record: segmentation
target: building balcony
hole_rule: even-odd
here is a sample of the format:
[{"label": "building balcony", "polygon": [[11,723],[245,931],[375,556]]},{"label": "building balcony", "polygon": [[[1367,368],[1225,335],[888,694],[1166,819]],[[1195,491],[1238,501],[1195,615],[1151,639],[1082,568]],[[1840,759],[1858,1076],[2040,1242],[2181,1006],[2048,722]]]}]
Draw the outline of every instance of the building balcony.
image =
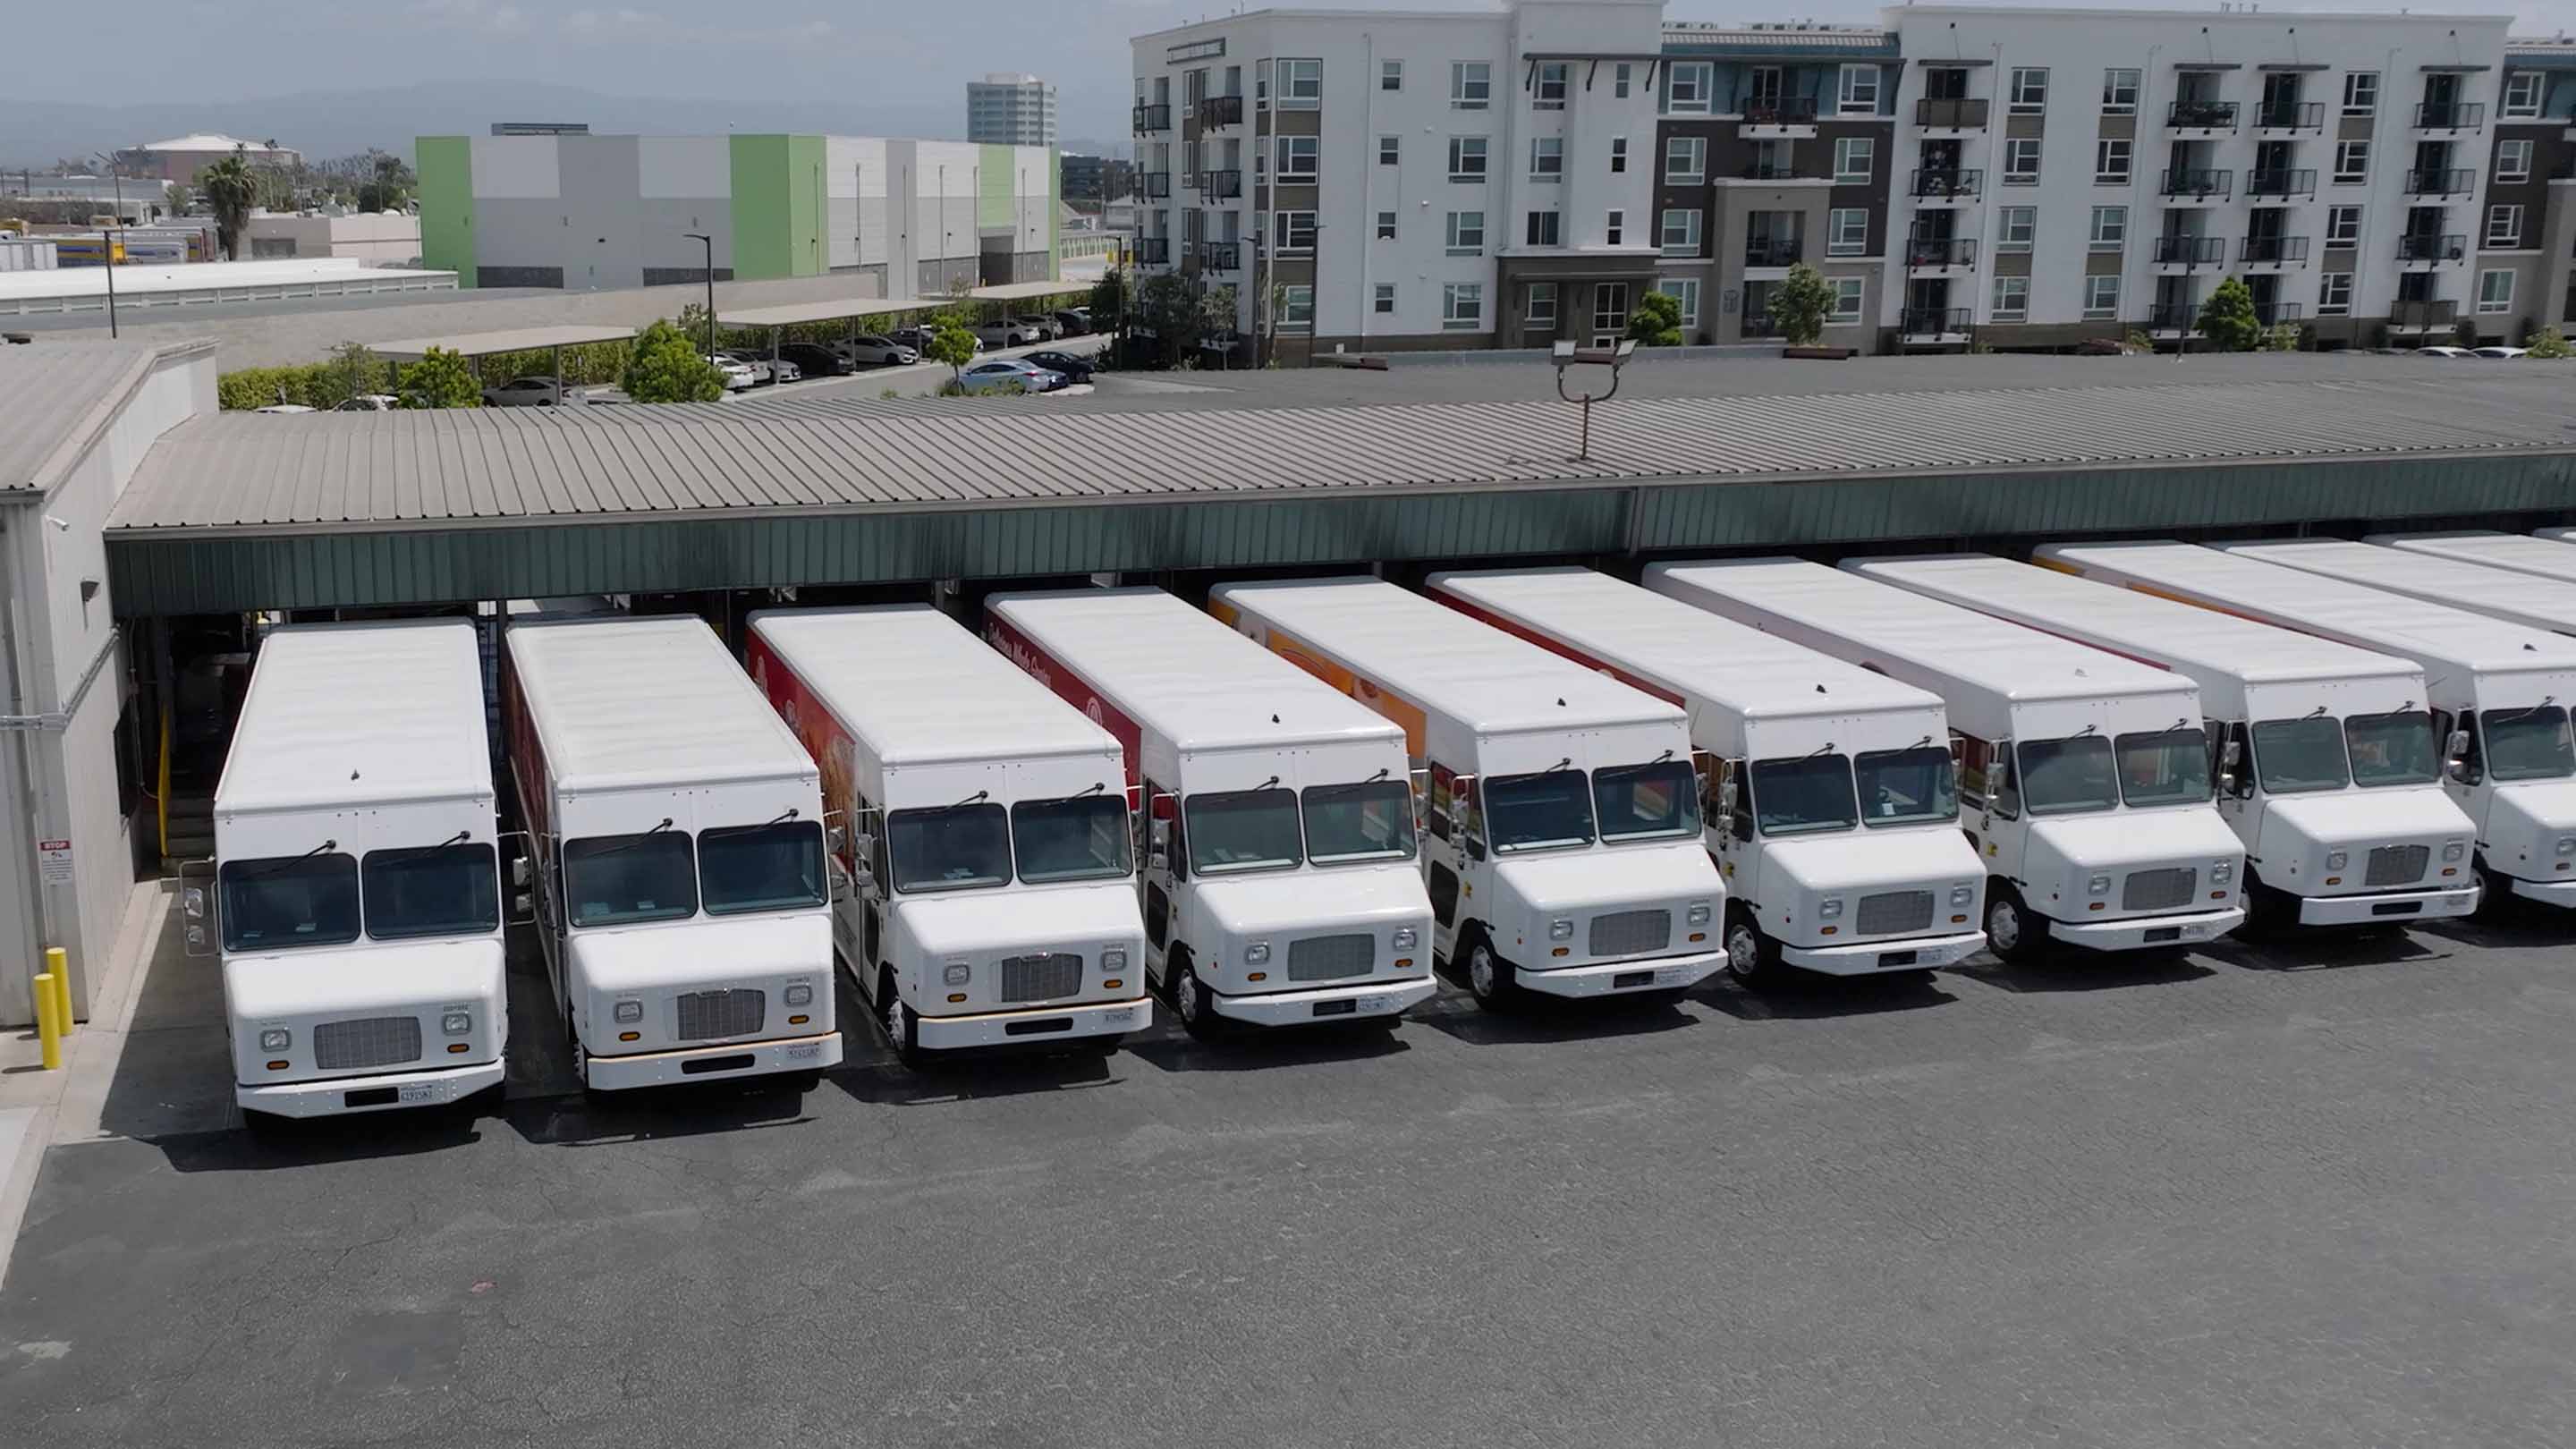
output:
[{"label": "building balcony", "polygon": [[2254,304],[2257,322],[2266,327],[2299,324],[2303,318],[2303,305],[2295,302],[2265,302],[2259,301]]},{"label": "building balcony", "polygon": [[1983,171],[1971,168],[1917,169],[1912,176],[1911,196],[1921,201],[1938,203],[1973,199],[1980,193]]},{"label": "building balcony", "polygon": [[2465,261],[2468,253],[2466,234],[2406,233],[2399,236],[2397,258],[2402,266],[2429,267],[2444,263]]},{"label": "building balcony", "polygon": [[1244,118],[1244,101],[1241,95],[1206,96],[1199,104],[1198,113],[1202,130],[1215,130],[1241,124]]},{"label": "building balcony", "polygon": [[2314,196],[2317,184],[2317,172],[2312,168],[2255,170],[2248,173],[2244,194],[2249,198]]},{"label": "building balcony", "polygon": [[1744,255],[1744,265],[1749,268],[1771,267],[1782,268],[1794,265],[1801,260],[1803,252],[1801,239],[1793,237],[1755,237],[1747,240]]},{"label": "building balcony", "polygon": [[2253,126],[2259,132],[2288,133],[2322,131],[2324,106],[2321,102],[2287,102],[2266,105],[2257,103],[2253,115]]},{"label": "building balcony", "polygon": [[1813,137],[1818,116],[1818,102],[1813,98],[1772,98],[1749,101],[1745,105],[1739,134],[1751,139]]},{"label": "building balcony", "polygon": [[1170,197],[1172,178],[1168,171],[1139,173],[1138,178],[1142,195],[1150,199],[1162,199]]},{"label": "building balcony", "polygon": [[2225,261],[2225,244],[2223,238],[2212,236],[2170,235],[2154,238],[2153,262],[2159,266],[2193,268],[2215,266]]},{"label": "building balcony", "polygon": [[1171,260],[1169,237],[1139,237],[1134,244],[1136,262],[1140,265],[1169,265]]},{"label": "building balcony", "polygon": [[2160,191],[2164,197],[2202,201],[2226,199],[2232,194],[2234,171],[2226,169],[2196,168],[2175,168],[2161,172]]},{"label": "building balcony", "polygon": [[1925,238],[1908,240],[1905,245],[1905,262],[1909,270],[1939,272],[1972,270],[1976,261],[1977,243],[1974,238]]},{"label": "building balcony", "polygon": [[1199,187],[1203,197],[1209,199],[1221,199],[1238,198],[1242,195],[1242,171],[1234,169],[1206,171],[1199,173]]},{"label": "building balcony", "polygon": [[2485,106],[2481,103],[2422,103],[2413,110],[2413,128],[2426,131],[2464,131],[2482,129],[2485,118]]},{"label": "building balcony", "polygon": [[2279,267],[2304,264],[2309,259],[2310,239],[2305,236],[2248,236],[2242,242],[2239,253],[2240,262],[2249,267]]},{"label": "building balcony", "polygon": [[2457,301],[2450,299],[2401,299],[2392,303],[2389,325],[2392,332],[2448,332],[2455,326],[2457,319]]},{"label": "building balcony", "polygon": [[1909,308],[1903,310],[1900,321],[1900,334],[1908,342],[1932,342],[1965,341],[1970,331],[1970,310],[1966,308]]},{"label": "building balcony", "polygon": [[2237,127],[2239,107],[2235,101],[2176,100],[2169,105],[2168,126],[2175,129],[2198,130],[2233,130]]},{"label": "building balcony", "polygon": [[1983,98],[1925,98],[1918,100],[1915,115],[1915,125],[1924,128],[1950,130],[1983,130],[1988,124],[1989,101]]},{"label": "building balcony", "polygon": [[2448,196],[2469,194],[2472,189],[2474,172],[2464,168],[2411,170],[2406,173],[2404,188],[2406,194],[2421,196]]},{"label": "building balcony", "polygon": [[2147,327],[2151,334],[2180,337],[2199,334],[2198,305],[2190,303],[2159,303],[2150,308]]},{"label": "building balcony", "polygon": [[1737,176],[1744,180],[1781,182],[1794,181],[1831,182],[1831,175],[1812,170],[1800,170],[1796,166],[1758,162],[1748,162],[1739,169]]},{"label": "building balcony", "polygon": [[1229,241],[1200,242],[1196,249],[1197,267],[1204,272],[1230,272],[1241,270],[1241,243]]},{"label": "building balcony", "polygon": [[1740,330],[1742,336],[1748,338],[1770,338],[1783,336],[1781,324],[1769,314],[1748,312],[1742,319]]},{"label": "building balcony", "polygon": [[1141,104],[1134,107],[1132,113],[1132,123],[1133,133],[1139,136],[1170,131],[1172,123],[1172,108],[1168,103],[1158,104]]}]

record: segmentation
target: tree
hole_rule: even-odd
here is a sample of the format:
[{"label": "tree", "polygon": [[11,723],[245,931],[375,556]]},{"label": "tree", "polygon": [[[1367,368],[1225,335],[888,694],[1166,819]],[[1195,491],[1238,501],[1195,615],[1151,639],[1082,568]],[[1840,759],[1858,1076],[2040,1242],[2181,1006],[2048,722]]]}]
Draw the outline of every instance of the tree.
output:
[{"label": "tree", "polygon": [[2461,318],[2456,321],[2454,328],[2454,345],[2470,350],[2483,344],[2476,322],[2468,318]]},{"label": "tree", "polygon": [[419,362],[400,369],[397,392],[403,409],[471,408],[480,405],[480,391],[461,354],[431,346]]},{"label": "tree", "polygon": [[666,320],[656,319],[634,342],[620,380],[623,389],[635,403],[713,402],[724,394],[724,375],[700,353],[698,340]]},{"label": "tree", "polygon": [[936,319],[923,352],[927,360],[948,365],[952,368],[952,380],[962,390],[962,371],[977,355],[977,338],[953,316],[944,315]]},{"label": "tree", "polygon": [[1825,320],[1835,308],[1836,296],[1834,288],[1814,266],[1801,262],[1791,267],[1784,280],[1771,290],[1769,304],[1771,317],[1789,346],[1814,346],[1819,339]]},{"label": "tree", "polygon": [[388,367],[363,344],[351,341],[339,345],[319,368],[314,386],[317,397],[313,405],[328,409],[355,397],[386,391]]},{"label": "tree", "polygon": [[201,170],[197,184],[216,219],[219,244],[229,259],[239,260],[241,238],[259,194],[259,181],[247,163],[242,149],[237,147],[233,155]]},{"label": "tree", "polygon": [[2259,350],[2270,352],[2292,352],[2301,350],[2303,334],[2299,324],[2283,321],[2264,329],[2261,338]]},{"label": "tree", "polygon": [[2552,325],[2540,329],[2530,340],[2527,346],[2527,355],[2532,358],[2549,359],[2564,359],[2571,355],[2570,344],[2559,326]]},{"label": "tree", "polygon": [[2258,317],[2251,290],[2241,278],[2229,277],[2220,281],[2203,304],[2197,320],[2197,328],[2215,351],[2238,352],[2255,350],[2263,340],[2264,328]]},{"label": "tree", "polygon": [[1165,367],[1178,367],[1185,361],[1194,360],[1203,329],[1200,288],[1191,278],[1175,273],[1160,273],[1148,278],[1139,289],[1137,312],[1139,320],[1154,332],[1160,342]]},{"label": "tree", "polygon": [[1199,297],[1197,313],[1201,334],[1207,339],[1222,339],[1230,353],[1237,320],[1237,292],[1232,286],[1219,286],[1204,290]]},{"label": "tree", "polygon": [[1112,267],[1094,285],[1089,300],[1094,328],[1105,333],[1124,334],[1129,304],[1129,287],[1127,275],[1123,270]]},{"label": "tree", "polygon": [[1629,318],[1628,335],[1642,346],[1679,346],[1684,341],[1680,326],[1680,309],[1676,298],[1658,291],[1649,291],[1638,298]]}]

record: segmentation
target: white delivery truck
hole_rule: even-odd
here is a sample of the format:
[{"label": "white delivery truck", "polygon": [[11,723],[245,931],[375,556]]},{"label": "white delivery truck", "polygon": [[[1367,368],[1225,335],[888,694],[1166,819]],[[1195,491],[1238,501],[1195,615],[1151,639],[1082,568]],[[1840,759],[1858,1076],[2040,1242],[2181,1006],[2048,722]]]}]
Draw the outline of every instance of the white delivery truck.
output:
[{"label": "white delivery truck", "polygon": [[2315,538],[2294,540],[2214,544],[2224,552],[2515,623],[2531,629],[2576,635],[2576,585],[2426,552],[2383,547],[2348,540]]},{"label": "white delivery truck", "polygon": [[[1794,557],[1656,565],[1647,570],[1648,587],[1939,694],[1961,751],[1960,789],[1967,835],[1989,869],[1985,926],[1991,948],[2007,959],[2032,955],[2048,941],[2102,951],[2205,942],[2234,929],[2245,917],[2238,888],[2243,849],[2213,808],[2210,764],[2197,687],[2183,676]],[[1751,808],[1764,809],[1757,782]]]},{"label": "white delivery truck", "polygon": [[745,661],[753,679],[820,765],[830,831],[834,939],[839,957],[903,1060],[959,1049],[1108,1046],[1151,1023],[1121,747],[1107,732],[982,645],[966,627],[926,604],[756,612],[750,619]]},{"label": "white delivery truck", "polygon": [[1792,968],[1844,977],[1956,965],[1985,944],[1979,921],[1986,870],[1960,833],[1954,765],[1942,701],[1925,691],[1597,572],[1571,567],[1436,573],[1426,583],[1433,599],[1684,707],[1701,768],[1706,849],[1726,881],[1722,940],[1730,972],[1752,985]]},{"label": "white delivery truck", "polygon": [[2178,672],[2198,683],[2218,786],[2217,807],[2247,852],[2244,898],[2253,920],[2266,924],[2349,925],[2468,915],[2478,906],[2478,885],[2464,858],[2475,828],[2441,788],[2440,754],[2423,673],[2414,662],[2280,627],[2081,579],[2059,570],[1982,555],[1871,560],[1849,566],[1867,577]]},{"label": "white delivery truck", "polygon": [[1479,1005],[1498,1010],[1536,996],[1583,998],[1637,994],[1674,998],[1720,966],[1724,884],[1701,844],[1700,797],[1685,716],[1673,705],[1381,579],[1354,577],[1224,585],[1211,593],[1210,611],[1242,633],[1401,726],[1428,799],[1421,855],[1440,956],[1459,964]]},{"label": "white delivery truck", "polygon": [[1005,657],[1109,730],[1122,744],[1138,829],[1146,960],[1187,1027],[1202,1034],[1232,1022],[1266,1027],[1395,1016],[1433,993],[1431,908],[1416,863],[1415,821],[1403,731],[1176,598],[1153,588],[1123,588],[1002,594],[987,600],[986,637]]},{"label": "white delivery truck", "polygon": [[217,854],[212,901],[199,886],[184,894],[190,952],[219,949],[238,1105],[255,1121],[454,1102],[502,1083],[508,1026],[496,813],[476,632],[468,621],[436,621],[281,626],[265,636],[213,804]]},{"label": "white delivery truck", "polygon": [[2363,540],[2372,544],[2576,585],[2576,546],[2548,533],[2540,535],[2510,534],[2486,531],[2454,531],[2450,532],[2373,534]]},{"label": "white delivery truck", "polygon": [[2044,546],[2040,561],[2091,578],[2318,635],[2413,661],[2424,670],[2435,735],[2444,741],[2444,786],[2475,827],[2474,860],[2490,904],[2515,896],[2576,907],[2576,748],[2571,747],[2568,701],[2576,700],[2576,641],[2491,617],[2278,566],[2249,556],[2170,541]]},{"label": "white delivery truck", "polygon": [[533,846],[539,933],[556,999],[570,1031],[575,1070],[584,1085],[601,1090],[778,1073],[816,1074],[843,1059],[835,1018],[823,811],[816,765],[703,621],[691,616],[612,617],[512,623],[505,634],[504,730],[521,813]]}]

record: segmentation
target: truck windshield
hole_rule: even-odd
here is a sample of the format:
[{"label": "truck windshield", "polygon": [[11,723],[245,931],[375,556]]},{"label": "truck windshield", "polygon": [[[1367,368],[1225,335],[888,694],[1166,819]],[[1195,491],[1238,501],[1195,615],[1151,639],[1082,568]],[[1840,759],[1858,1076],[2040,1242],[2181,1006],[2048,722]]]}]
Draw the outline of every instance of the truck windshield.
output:
[{"label": "truck windshield", "polygon": [[1900,750],[1861,753],[1855,762],[1859,798],[1862,802],[1862,823],[1870,827],[1952,821],[1959,815],[1954,762],[1947,747],[1925,746]]},{"label": "truck windshield", "polygon": [[2341,723],[2320,714],[2306,718],[2259,721],[2252,726],[2255,763],[2261,786],[2266,792],[2281,794],[2341,789],[2349,782]]},{"label": "truck windshield", "polygon": [[691,840],[684,832],[665,829],[640,834],[589,838],[565,842],[563,856],[569,921],[581,927],[682,919],[696,914],[696,884]]},{"label": "truck windshield", "polygon": [[1313,786],[1300,792],[1308,859],[1318,865],[1365,861],[1412,859],[1415,850],[1412,791],[1408,781],[1388,780],[1347,785]]},{"label": "truck windshield", "polygon": [[1031,884],[1126,877],[1131,872],[1132,848],[1126,806],[1119,796],[1103,794],[1062,799],[1018,802],[1011,807],[1011,824],[1019,880]]},{"label": "truck windshield", "polygon": [[1588,845],[1595,839],[1586,775],[1570,768],[1539,773],[1499,777],[1486,781],[1482,788],[1489,832],[1496,851],[1504,853]]},{"label": "truck windshield", "polygon": [[377,940],[487,933],[499,928],[498,887],[494,848],[488,844],[460,843],[426,848],[383,850],[367,853],[362,865],[366,934]]},{"label": "truck windshield", "polygon": [[2199,728],[2123,735],[2118,738],[2120,782],[2123,798],[2133,807],[2209,800],[2210,794],[2208,735]]},{"label": "truck windshield", "polygon": [[823,832],[820,825],[809,821],[701,831],[697,844],[704,908],[711,915],[816,907],[825,903]]},{"label": "truck windshield", "polygon": [[2486,711],[2479,717],[2487,774],[2498,782],[2564,777],[2576,770],[2576,749],[2571,749],[2569,714],[2563,707],[2544,705],[2527,709]]},{"label": "truck windshield", "polygon": [[357,861],[348,854],[333,853],[225,862],[220,870],[221,924],[225,950],[239,952],[349,943],[359,938],[360,912]]},{"label": "truck windshield", "polygon": [[1006,815],[1001,805],[987,803],[898,811],[888,817],[889,845],[895,889],[905,893],[925,893],[993,887],[1009,882],[1012,869]]},{"label": "truck windshield", "polygon": [[1766,836],[1790,835],[1851,828],[1857,816],[1849,758],[1839,754],[1817,754],[1804,757],[1756,760],[1749,769],[1752,803],[1757,829]]},{"label": "truck windshield", "polygon": [[2432,783],[2439,775],[2439,746],[2428,710],[2350,716],[2344,721],[2353,780],[2362,787]]},{"label": "truck windshield", "polygon": [[1283,787],[1243,791],[1194,794],[1187,799],[1186,832],[1192,867],[1200,873],[1213,874],[1293,867],[1302,861],[1297,804],[1294,792]]},{"label": "truck windshield", "polygon": [[2017,746],[2019,783],[2025,808],[2035,815],[2084,812],[2114,808],[2120,800],[2110,741],[2095,734],[2051,740],[2025,740]]},{"label": "truck windshield", "polygon": [[1696,777],[1687,761],[1669,760],[1630,766],[1600,768],[1593,772],[1593,792],[1601,837],[1604,841],[1698,835],[1702,832]]}]

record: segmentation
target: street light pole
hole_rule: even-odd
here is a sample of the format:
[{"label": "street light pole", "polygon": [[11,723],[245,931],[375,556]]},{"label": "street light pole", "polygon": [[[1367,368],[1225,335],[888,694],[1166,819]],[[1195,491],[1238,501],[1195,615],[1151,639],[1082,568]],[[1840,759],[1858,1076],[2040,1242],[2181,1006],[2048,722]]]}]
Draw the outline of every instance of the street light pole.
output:
[{"label": "street light pole", "polygon": [[112,340],[118,337],[118,327],[114,286],[114,269],[116,262],[116,243],[114,230],[102,230],[102,259],[105,272],[107,300]]},{"label": "street light pole", "polygon": [[707,324],[706,352],[711,359],[716,353],[716,314],[713,287],[712,238],[710,234],[688,233],[684,237],[701,241],[705,251],[705,283]]}]

